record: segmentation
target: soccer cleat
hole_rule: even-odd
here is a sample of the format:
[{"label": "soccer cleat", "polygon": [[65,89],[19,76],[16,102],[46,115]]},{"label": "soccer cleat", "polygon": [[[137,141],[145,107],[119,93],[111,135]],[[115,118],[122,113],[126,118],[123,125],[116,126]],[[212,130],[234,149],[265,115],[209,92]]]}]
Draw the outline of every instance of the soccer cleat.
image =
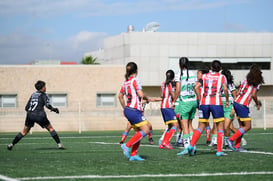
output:
[{"label": "soccer cleat", "polygon": [[153,139],[151,138],[149,138],[149,141],[152,146],[154,143]]},{"label": "soccer cleat", "polygon": [[216,152],[216,156],[219,156],[217,157],[222,156],[227,156],[227,154],[223,152]]},{"label": "soccer cleat", "polygon": [[146,160],[142,158],[138,155],[134,155],[136,156],[131,156],[129,159],[129,161],[142,161]]},{"label": "soccer cleat", "polygon": [[187,155],[189,153],[188,150],[189,149],[185,149],[180,152],[176,154],[179,156],[184,155]]},{"label": "soccer cleat", "polygon": [[231,150],[234,151],[235,151],[234,144],[234,142],[229,139],[226,139],[226,142]]},{"label": "soccer cleat", "polygon": [[119,144],[121,145],[125,142],[122,141],[121,140]]},{"label": "soccer cleat", "polygon": [[64,150],[65,148],[60,142],[58,145],[58,149]]},{"label": "soccer cleat", "polygon": [[236,148],[235,151],[236,152],[247,152],[247,150],[242,147],[238,147],[240,148]]},{"label": "soccer cleat", "polygon": [[13,150],[12,149],[14,145],[11,143],[12,144],[7,145],[7,149],[9,150]]},{"label": "soccer cleat", "polygon": [[130,148],[126,146],[125,142],[124,144],[121,145],[122,151],[123,149],[123,153],[129,160],[130,156]]},{"label": "soccer cleat", "polygon": [[194,156],[196,153],[196,146],[194,145],[193,147],[190,145],[189,144],[188,151],[189,156]]},{"label": "soccer cleat", "polygon": [[164,149],[164,148],[172,150],[173,149],[170,145],[163,142],[159,147],[160,149]]},{"label": "soccer cleat", "polygon": [[247,145],[247,141],[243,138],[241,139],[242,143],[243,146]]},{"label": "soccer cleat", "polygon": [[211,143],[211,141],[207,140],[206,143],[208,145],[212,144]]}]

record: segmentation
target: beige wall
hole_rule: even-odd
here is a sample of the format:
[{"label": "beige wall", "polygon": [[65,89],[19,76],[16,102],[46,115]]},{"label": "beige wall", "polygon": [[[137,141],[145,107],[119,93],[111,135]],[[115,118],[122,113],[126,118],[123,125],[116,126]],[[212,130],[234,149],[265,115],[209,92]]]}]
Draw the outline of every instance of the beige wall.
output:
[{"label": "beige wall", "polygon": [[[51,94],[58,93],[63,93],[67,94],[67,98],[68,106],[65,108],[60,108],[61,113],[58,115],[54,113],[47,111],[48,117],[56,130],[65,131],[78,131],[80,128],[82,131],[91,130],[123,130],[127,122],[123,116],[121,107],[116,96],[116,107],[110,108],[106,108],[96,107],[96,93],[114,93],[119,94],[120,86],[124,78],[124,66],[80,65],[42,65],[19,65],[17,66],[0,66],[0,77],[1,81],[0,88],[0,95],[7,94],[17,94],[17,108],[0,108],[0,132],[9,132],[18,131],[23,128],[25,117],[24,107],[30,96],[35,90],[34,85],[37,80],[44,80],[47,84],[47,93]],[[148,119],[155,124],[154,127],[158,129],[164,126],[161,120],[161,116],[156,115],[154,119]],[[35,126],[33,130],[41,131],[42,130],[39,126]]]},{"label": "beige wall", "polygon": [[[121,83],[124,78],[124,66],[106,66],[98,65],[94,66],[86,65],[76,65],[70,66],[66,65],[50,66],[27,65],[21,66],[0,66],[0,95],[7,94],[17,94],[18,108],[0,108],[0,132],[18,132],[24,127],[25,114],[24,107],[30,96],[35,90],[34,85],[37,80],[44,80],[47,84],[47,93],[51,94],[58,93],[63,93],[67,94],[67,100],[68,106],[65,108],[60,108],[60,114],[56,114],[52,112],[47,111],[48,117],[56,130],[61,131],[74,131],[113,130],[122,130],[125,128],[127,121],[123,116],[122,110],[116,95],[116,107],[110,108],[96,107],[96,93],[119,93]],[[263,127],[267,120],[266,127],[273,127],[272,116],[273,103],[272,97],[262,98],[264,105],[260,111],[256,111],[252,105],[251,112],[254,120],[253,127]],[[152,124],[154,129],[165,129],[160,111],[160,103],[151,103],[146,107],[144,115]],[[143,89],[145,94],[152,97],[159,97],[160,86],[144,86]],[[32,131],[43,131],[37,124]],[[197,125],[197,114],[193,124],[195,128]],[[268,92],[270,89],[264,91]],[[141,69],[139,73],[141,74]]]}]

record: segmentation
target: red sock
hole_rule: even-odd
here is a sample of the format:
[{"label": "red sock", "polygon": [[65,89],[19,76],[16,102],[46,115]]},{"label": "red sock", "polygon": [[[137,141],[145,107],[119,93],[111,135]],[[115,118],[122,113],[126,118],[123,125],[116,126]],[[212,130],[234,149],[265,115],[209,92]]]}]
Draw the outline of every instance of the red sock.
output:
[{"label": "red sock", "polygon": [[236,134],[234,134],[229,138],[232,142],[233,141],[240,137],[242,134],[238,129],[235,133]]},{"label": "red sock", "polygon": [[126,146],[130,148],[130,147],[142,139],[143,136],[142,135],[140,131],[139,131],[137,132],[136,132],[132,138],[126,143]]},{"label": "red sock", "polygon": [[217,136],[217,152],[221,152],[222,151],[223,137],[224,136],[223,131],[218,131]]},{"label": "red sock", "polygon": [[165,133],[163,140],[163,143],[168,144],[169,144],[169,142],[171,139],[176,130],[174,129],[170,129],[168,133],[166,131],[166,135]]},{"label": "red sock", "polygon": [[241,136],[237,138],[235,142],[235,148],[240,148],[241,141],[242,137]]},{"label": "red sock", "polygon": [[141,141],[139,141],[135,143],[132,147],[131,156],[133,156],[137,155],[137,152]]},{"label": "red sock", "polygon": [[201,130],[200,129],[196,129],[193,134],[192,139],[190,144],[192,145],[190,146],[194,146],[200,137],[201,135]]},{"label": "red sock", "polygon": [[121,142],[124,142],[127,137],[127,135],[122,135],[121,140]]},{"label": "red sock", "polygon": [[148,135],[149,137],[150,140],[152,137],[152,133],[150,131]]},{"label": "red sock", "polygon": [[211,137],[210,132],[211,134],[211,129],[206,129],[207,142],[208,141],[212,140],[211,139]]}]

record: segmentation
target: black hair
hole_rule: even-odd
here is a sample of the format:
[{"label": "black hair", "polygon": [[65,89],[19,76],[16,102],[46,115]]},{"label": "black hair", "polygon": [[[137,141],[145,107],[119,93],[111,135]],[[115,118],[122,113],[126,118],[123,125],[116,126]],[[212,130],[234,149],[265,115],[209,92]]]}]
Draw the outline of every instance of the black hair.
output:
[{"label": "black hair", "polygon": [[173,70],[168,70],[166,73],[165,87],[169,85],[169,83],[171,83],[174,78],[174,74],[175,75]]},{"label": "black hair", "polygon": [[37,89],[38,91],[42,89],[46,84],[44,81],[38,80],[35,84],[36,91]]},{"label": "black hair", "polygon": [[126,66],[126,70],[125,79],[128,80],[130,76],[131,75],[135,73],[137,73],[137,68],[138,70],[137,65],[137,64],[133,62],[129,62]]},{"label": "black hair", "polygon": [[232,74],[231,74],[230,70],[226,69],[223,69],[221,73],[222,74],[226,77],[227,81],[227,84],[233,84],[234,83],[234,79]]},{"label": "black hair", "polygon": [[251,86],[258,86],[259,84],[263,84],[264,82],[263,75],[262,77],[262,72],[260,68],[257,64],[253,64],[250,68],[249,74],[248,72],[246,79],[247,77],[247,83]]},{"label": "black hair", "polygon": [[222,69],[222,65],[220,61],[218,60],[214,60],[211,65],[211,67],[212,71],[217,72],[218,72]]},{"label": "black hair", "polygon": [[180,77],[180,79],[183,75],[183,69],[186,68],[187,70],[187,77],[186,81],[188,81],[189,75],[189,70],[188,72],[190,64],[189,61],[190,60],[186,57],[181,57],[179,60],[179,64],[181,72]]}]

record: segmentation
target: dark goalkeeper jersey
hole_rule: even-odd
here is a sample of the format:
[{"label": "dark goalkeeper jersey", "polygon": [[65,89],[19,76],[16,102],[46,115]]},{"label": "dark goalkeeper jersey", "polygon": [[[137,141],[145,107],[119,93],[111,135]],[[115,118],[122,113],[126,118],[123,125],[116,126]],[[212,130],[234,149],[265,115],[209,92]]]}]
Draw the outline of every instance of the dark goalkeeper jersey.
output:
[{"label": "dark goalkeeper jersey", "polygon": [[39,91],[38,91],[34,93],[33,93],[30,98],[26,106],[25,105],[25,110],[29,113],[34,113],[38,114],[45,113],[44,108],[45,105],[48,109],[52,109],[52,107],[50,103],[50,100],[47,94],[43,92]]}]

